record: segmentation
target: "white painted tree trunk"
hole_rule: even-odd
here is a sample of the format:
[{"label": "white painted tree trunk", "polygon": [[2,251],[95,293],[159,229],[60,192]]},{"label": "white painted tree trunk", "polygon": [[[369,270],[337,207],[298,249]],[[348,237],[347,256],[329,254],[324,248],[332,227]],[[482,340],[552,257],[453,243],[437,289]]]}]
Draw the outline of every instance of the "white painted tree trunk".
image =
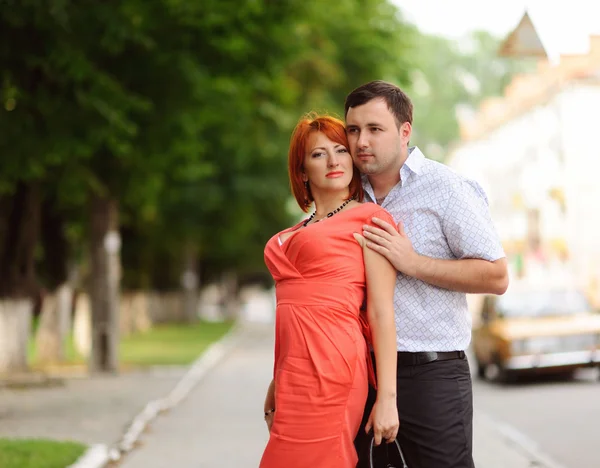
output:
[{"label": "white painted tree trunk", "polygon": [[68,338],[72,328],[73,316],[73,306],[74,288],[72,283],[68,282],[59,287],[57,294],[57,304],[59,320],[59,330],[64,339]]},{"label": "white painted tree trunk", "polygon": [[193,243],[189,242],[185,250],[184,267],[184,271],[181,278],[181,285],[183,289],[183,311],[186,322],[192,323],[198,320],[199,279],[197,272],[198,268],[198,258],[196,250]]},{"label": "white painted tree trunk", "polygon": [[240,308],[238,292],[238,281],[237,274],[232,271],[222,273],[221,280],[222,306],[222,312],[225,318],[230,319],[237,318]]},{"label": "white painted tree trunk", "polygon": [[0,299],[0,374],[17,373],[26,371],[28,367],[27,356],[28,341],[31,331],[31,321],[33,305],[31,299]]},{"label": "white painted tree trunk", "polygon": [[71,309],[73,293],[72,287],[68,283],[64,283],[57,290],[55,294],[49,295],[44,298],[40,320],[36,336],[37,354],[38,363],[43,364],[64,362],[65,358],[65,346],[71,320]]},{"label": "white painted tree trunk", "polygon": [[77,352],[84,358],[89,358],[91,352],[92,330],[91,307],[91,303],[89,295],[85,293],[81,293],[77,297],[75,308],[75,314],[73,326],[74,342]]},{"label": "white painted tree trunk", "polygon": [[127,336],[134,333],[145,332],[151,328],[152,322],[149,314],[150,300],[146,291],[131,291],[121,294],[120,302],[120,314],[119,319],[121,336]]},{"label": "white painted tree trunk", "polygon": [[188,270],[182,275],[183,295],[183,311],[186,322],[192,323],[196,322],[198,318],[198,283],[197,274],[192,270]]},{"label": "white painted tree trunk", "polygon": [[214,283],[203,287],[200,291],[199,298],[199,317],[204,320],[212,322],[219,322],[224,320],[221,304],[221,292],[219,284]]}]

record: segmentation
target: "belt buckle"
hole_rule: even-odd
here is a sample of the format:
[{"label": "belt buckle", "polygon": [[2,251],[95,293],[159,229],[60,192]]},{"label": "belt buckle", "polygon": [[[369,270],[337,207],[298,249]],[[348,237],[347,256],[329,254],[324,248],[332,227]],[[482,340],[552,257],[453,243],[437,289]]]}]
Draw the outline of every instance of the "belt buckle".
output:
[{"label": "belt buckle", "polygon": [[421,364],[426,364],[437,360],[438,358],[438,353],[436,352],[424,352],[424,353],[417,355],[418,364],[423,365]]}]

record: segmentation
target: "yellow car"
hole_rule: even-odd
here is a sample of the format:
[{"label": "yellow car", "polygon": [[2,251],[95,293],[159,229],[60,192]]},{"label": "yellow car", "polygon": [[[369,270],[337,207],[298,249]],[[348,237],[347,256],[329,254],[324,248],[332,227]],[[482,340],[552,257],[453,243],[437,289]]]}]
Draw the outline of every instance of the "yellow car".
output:
[{"label": "yellow car", "polygon": [[600,367],[600,313],[593,311],[583,293],[571,290],[522,290],[510,289],[504,296],[486,296],[483,301],[480,324],[473,331],[473,349],[476,359],[478,376],[489,380],[500,381],[526,373],[558,373],[571,374],[575,369],[585,367]]}]

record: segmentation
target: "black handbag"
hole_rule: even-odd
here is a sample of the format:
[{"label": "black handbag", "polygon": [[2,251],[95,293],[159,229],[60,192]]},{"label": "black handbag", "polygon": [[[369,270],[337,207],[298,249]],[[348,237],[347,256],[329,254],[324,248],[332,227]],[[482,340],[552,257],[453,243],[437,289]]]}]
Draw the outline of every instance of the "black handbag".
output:
[{"label": "black handbag", "polygon": [[357,467],[363,468],[408,468],[401,448],[399,443],[396,439],[391,443],[382,442],[379,446],[375,446],[374,441],[374,437],[371,433],[367,452],[361,461],[360,459]]}]

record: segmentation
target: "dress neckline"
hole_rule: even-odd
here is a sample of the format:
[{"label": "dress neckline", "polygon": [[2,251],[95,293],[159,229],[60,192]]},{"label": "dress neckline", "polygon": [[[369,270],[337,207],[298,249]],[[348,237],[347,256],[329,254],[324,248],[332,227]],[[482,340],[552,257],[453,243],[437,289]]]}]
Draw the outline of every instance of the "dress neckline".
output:
[{"label": "dress neckline", "polygon": [[[277,235],[277,239],[280,247],[282,247],[286,244],[299,233],[316,225],[321,225],[323,221],[325,221],[325,225],[333,219],[338,218],[345,213],[351,212],[356,209],[360,209],[362,207],[371,203],[372,202],[361,202],[357,206],[345,209],[330,218],[324,218],[319,222],[310,224],[306,226],[301,225],[306,221],[305,219],[301,221],[295,225],[288,228],[282,231]],[[285,239],[285,241],[281,241],[281,234],[282,234],[292,231],[292,234]]]}]

